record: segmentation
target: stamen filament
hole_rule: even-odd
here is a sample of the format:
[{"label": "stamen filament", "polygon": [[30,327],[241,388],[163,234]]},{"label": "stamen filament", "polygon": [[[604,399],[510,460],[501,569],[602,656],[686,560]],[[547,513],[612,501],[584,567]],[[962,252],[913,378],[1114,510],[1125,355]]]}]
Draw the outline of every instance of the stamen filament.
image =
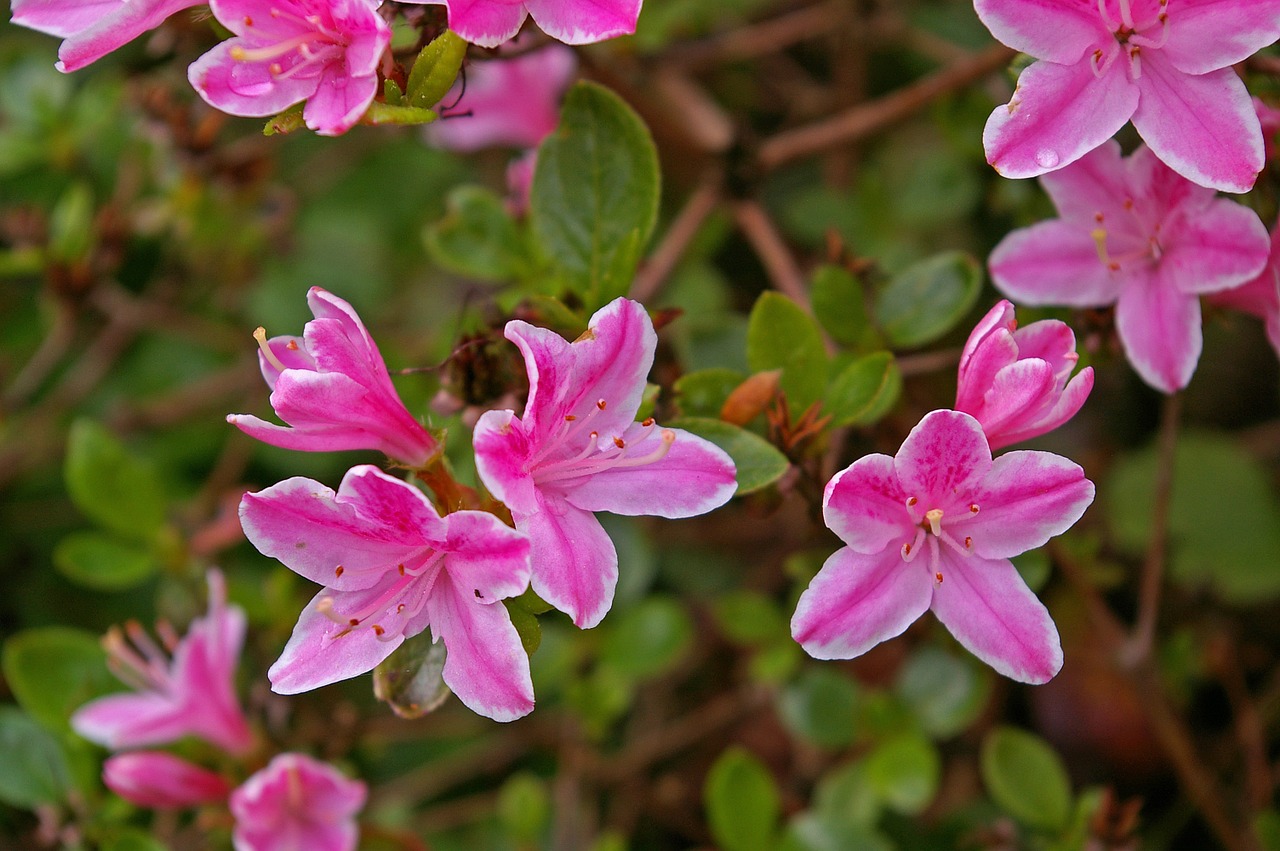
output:
[{"label": "stamen filament", "polygon": [[279,359],[271,349],[267,341],[265,327],[259,326],[253,333],[253,337],[258,343],[260,349],[267,360],[273,367],[282,372],[287,369],[286,365]]}]

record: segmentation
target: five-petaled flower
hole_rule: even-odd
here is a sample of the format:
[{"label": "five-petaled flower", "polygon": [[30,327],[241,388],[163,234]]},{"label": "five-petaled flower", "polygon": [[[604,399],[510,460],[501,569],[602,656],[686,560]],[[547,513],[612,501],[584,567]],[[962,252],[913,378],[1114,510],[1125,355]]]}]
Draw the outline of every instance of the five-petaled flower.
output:
[{"label": "five-petaled flower", "polygon": [[251,436],[275,446],[306,451],[376,449],[401,462],[419,467],[440,450],[437,442],[405,408],[395,390],[380,352],[350,304],[315,286],[308,293],[307,300],[315,319],[307,323],[302,337],[277,337],[267,340],[259,329],[260,367],[271,390],[271,407],[291,428],[275,425],[249,415],[229,415],[228,421]]},{"label": "five-petaled flower", "polygon": [[1078,360],[1073,332],[1065,323],[1054,320],[1037,321],[1018,329],[1012,304],[1002,299],[986,314],[971,333],[960,358],[955,409],[972,415],[982,426],[992,451],[1047,433],[1073,417],[1087,399],[1095,380],[1090,366],[1072,378],[1071,374]]},{"label": "five-petaled flower", "polygon": [[1258,275],[1268,259],[1268,235],[1257,214],[1177,175],[1143,146],[1124,161],[1115,141],[1102,145],[1071,166],[1040,178],[1062,217],[1010,233],[992,252],[989,263],[995,285],[1013,300],[1031,305],[1103,306],[1116,303],[1116,330],[1130,362],[1148,384],[1168,394],[1189,383],[1202,347],[1199,295],[1237,287]]},{"label": "five-petaled flower", "polygon": [[269,117],[305,99],[303,117],[307,127],[323,135],[338,135],[347,131],[362,117],[377,92],[379,60],[390,41],[391,29],[378,12],[379,0],[209,0],[213,14],[234,36],[213,48],[190,66],[188,77],[196,90],[210,105],[228,114],[252,117]]},{"label": "five-petaled flower", "polygon": [[853,659],[883,641],[898,635],[930,608],[963,646],[1003,675],[1022,682],[1043,683],[1055,675],[1063,663],[1059,637],[1049,613],[1024,583],[1009,558],[1041,545],[1074,525],[1094,498],[1094,488],[1079,466],[1053,453],[1015,450],[993,459],[979,423],[968,414],[938,410],[927,414],[908,436],[895,457],[876,453],[859,459],[828,482],[823,499],[824,521],[848,545],[832,555],[800,598],[791,626],[793,637],[816,659]]},{"label": "five-petaled flower", "polygon": [[12,22],[48,34],[65,39],[59,49],[58,70],[65,72],[75,71],[88,65],[161,24],[165,19],[179,11],[201,5],[202,0],[53,0],[12,0]]},{"label": "five-petaled flower", "polygon": [[1231,66],[1280,38],[1280,0],[974,0],[978,16],[1000,42],[1039,59],[1022,72],[1011,101],[993,112],[982,135],[988,161],[1006,178],[1034,177],[1067,165],[1112,137],[1129,119],[1155,155],[1180,174],[1203,186],[1234,192],[1249,191],[1263,165],[1263,141],[1257,118],[1245,87]]},{"label": "five-petaled flower", "polygon": [[703,514],[727,502],[736,489],[736,470],[729,456],[710,442],[682,430],[662,428],[651,419],[635,421],[656,347],[656,332],[642,305],[620,297],[593,315],[587,331],[572,344],[553,332],[517,320],[508,323],[504,333],[523,353],[531,387],[523,417],[509,410],[489,411],[478,421],[473,438],[478,472],[486,487],[509,507],[518,529],[532,541],[533,589],[547,602],[570,615],[578,627],[596,626],[611,606],[618,570],[617,552],[593,511],[678,518]]},{"label": "five-petaled flower", "polygon": [[1270,255],[1266,265],[1258,276],[1241,286],[1212,293],[1207,298],[1210,304],[1242,311],[1256,316],[1263,320],[1268,340],[1280,357],[1280,223],[1272,230]]},{"label": "five-petaled flower", "polygon": [[303,576],[325,586],[303,612],[280,658],[268,671],[273,690],[284,695],[300,692],[369,672],[406,639],[431,628],[434,641],[443,640],[447,653],[442,678],[464,704],[479,713],[503,722],[527,714],[534,706],[528,659],[502,599],[522,594],[529,584],[529,542],[489,512],[457,511],[441,517],[420,489],[365,464],[348,471],[336,493],[314,480],[296,477],[243,498],[240,511],[244,533],[259,550]]},{"label": "five-petaled flower", "polygon": [[496,47],[515,36],[529,15],[548,36],[568,44],[587,44],[634,32],[643,0],[405,0],[447,6],[448,27],[467,41],[485,47]]},{"label": "five-petaled flower", "polygon": [[235,694],[234,677],[246,629],[245,613],[239,607],[226,605],[224,579],[216,569],[208,573],[209,607],[207,615],[192,622],[185,637],[180,639],[163,623],[158,630],[172,658],[134,621],[125,626],[128,641],[118,628],[110,631],[104,641],[113,671],[136,691],[109,695],[95,700],[78,709],[71,719],[72,727],[83,737],[115,750],[171,743],[187,735],[195,735],[230,752],[245,754],[255,741]]},{"label": "five-petaled flower", "polygon": [[229,803],[235,822],[233,840],[236,851],[354,851],[360,838],[355,816],[364,807],[367,791],[364,782],[347,778],[331,765],[298,753],[285,753],[277,756],[232,792]]}]

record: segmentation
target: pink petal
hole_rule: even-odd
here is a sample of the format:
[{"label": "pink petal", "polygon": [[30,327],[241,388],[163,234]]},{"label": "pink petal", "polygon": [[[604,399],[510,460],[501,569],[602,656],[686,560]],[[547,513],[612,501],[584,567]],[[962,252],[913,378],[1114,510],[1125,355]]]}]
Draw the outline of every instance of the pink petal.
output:
[{"label": "pink petal", "polygon": [[360,836],[355,817],[364,804],[368,792],[363,782],[350,780],[330,765],[302,754],[285,752],[274,757],[268,765],[254,774],[231,794],[229,808],[235,820],[233,840],[237,851],[355,851]]},{"label": "pink petal", "polygon": [[191,732],[188,720],[178,709],[177,700],[154,692],[134,693],[130,692],[110,695],[94,700],[77,710],[70,719],[71,726],[82,737],[112,750],[166,744],[179,740]]},{"label": "pink petal", "polygon": [[862,457],[830,479],[824,491],[823,508],[824,521],[855,553],[874,554],[914,534],[914,527],[906,508],[907,494],[899,483],[893,458],[882,454],[873,454]]},{"label": "pink petal", "polygon": [[1166,393],[1172,393],[1188,384],[1195,369],[1202,348],[1201,317],[1198,298],[1178,291],[1156,271],[1139,270],[1129,273],[1130,281],[1118,300],[1115,319],[1117,332],[1130,363],[1147,384]]},{"label": "pink petal", "polygon": [[986,475],[992,463],[990,450],[980,424],[972,417],[963,413],[947,410],[938,410],[927,413],[906,438],[894,460],[894,468],[903,491],[929,505],[951,503],[956,493],[965,493]]},{"label": "pink petal", "polygon": [[180,699],[179,715],[187,722],[190,732],[232,753],[243,754],[254,745],[253,735],[243,714],[235,689],[235,675],[246,632],[246,614],[236,606],[222,611],[211,611],[209,615],[195,621],[175,652],[172,668],[173,689]]},{"label": "pink petal", "polygon": [[968,399],[971,404],[977,404],[984,390],[997,370],[1017,359],[1018,351],[1009,333],[1016,327],[1015,313],[1012,303],[1002,299],[995,304],[974,327],[967,340],[960,357],[958,371],[957,409],[962,409],[960,399]]},{"label": "pink petal", "polygon": [[1237,286],[1257,276],[1265,268],[1270,252],[1270,237],[1256,212],[1240,204],[1224,199],[1215,199],[1205,208],[1176,218],[1165,232],[1169,249],[1160,259],[1161,274],[1181,292],[1190,294],[1215,292]]},{"label": "pink petal", "polygon": [[[271,351],[272,357],[287,369],[300,369],[313,371],[317,368],[314,359],[307,351],[302,337],[290,336],[277,336],[267,340],[267,348]],[[277,381],[282,371],[260,350],[258,354],[260,370],[269,388],[274,389]]]},{"label": "pink petal", "polygon": [[114,12],[101,18],[88,27],[69,34],[59,49],[59,70],[70,72],[84,67],[163,23],[166,18],[179,11],[199,5],[198,0],[130,0],[119,4]]},{"label": "pink petal", "polygon": [[1103,25],[1095,3],[1090,0],[1072,0],[1055,2],[1042,0],[975,0],[974,6],[979,18],[998,41],[1022,53],[1058,64],[1073,64],[1084,56],[1085,52],[1099,42],[1113,37]]},{"label": "pink petal", "polygon": [[204,100],[217,109],[232,115],[251,117],[265,117],[273,115],[311,96],[316,88],[316,78],[276,78],[271,75],[268,62],[252,62],[232,59],[229,52],[240,45],[240,39],[232,38],[219,44],[192,63],[187,73],[191,84]]},{"label": "pink petal", "polygon": [[1132,194],[1129,184],[1129,168],[1118,143],[1110,138],[1068,167],[1043,175],[1040,182],[1064,220],[1075,220],[1091,229],[1097,226],[1096,216],[1101,213],[1108,229],[1128,223],[1130,217],[1123,205],[1124,199]]},{"label": "pink petal", "polygon": [[634,33],[641,6],[641,0],[526,0],[525,4],[530,14],[541,29],[553,38],[568,44],[588,44],[621,35]]},{"label": "pink petal", "polygon": [[374,75],[356,77],[349,74],[343,65],[330,65],[325,70],[314,92],[308,99],[303,114],[306,125],[320,135],[334,136],[343,134],[357,123],[367,110],[377,91],[378,77]]},{"label": "pink petal", "polygon": [[15,24],[61,38],[65,38],[90,27],[124,6],[124,0],[13,0],[11,7],[11,22]]},{"label": "pink petal", "polygon": [[479,418],[473,433],[473,445],[478,475],[489,491],[515,513],[529,514],[537,510],[538,503],[533,480],[525,466],[533,452],[525,433],[522,422],[509,410],[487,411]]},{"label": "pink petal", "polygon": [[1170,17],[1169,38],[1161,51],[1177,69],[1189,74],[1202,74],[1241,62],[1280,38],[1280,3],[1275,0],[1179,0]]},{"label": "pink petal", "polygon": [[135,752],[112,756],[104,762],[102,772],[103,782],[113,792],[138,806],[150,808],[185,808],[208,804],[219,804],[226,800],[232,788],[222,776],[171,754],[160,752]]},{"label": "pink petal", "polygon": [[483,602],[475,598],[469,585],[458,585],[451,572],[439,578],[427,605],[433,636],[444,641],[447,653],[443,673],[444,681],[466,706],[481,715],[504,722],[513,720],[529,713],[534,708],[534,697],[528,658],[506,608],[501,602]]},{"label": "pink petal", "polygon": [[1158,50],[1142,53],[1142,75],[1137,82],[1142,96],[1132,117],[1133,124],[1152,151],[1176,172],[1202,186],[1237,193],[1249,191],[1264,164],[1264,151],[1260,126],[1249,96],[1239,77],[1229,68],[1195,76],[1178,71]]},{"label": "pink petal", "polygon": [[1018,428],[1007,430],[996,436],[988,435],[991,448],[995,450],[1042,435],[1056,428],[1072,418],[1080,409],[1090,394],[1094,383],[1094,372],[1092,367],[1086,367],[1071,379],[1053,406],[1039,418]]},{"label": "pink petal", "polygon": [[516,516],[517,528],[529,536],[531,544],[532,573],[531,586],[540,597],[555,608],[568,614],[579,628],[592,628],[600,622],[611,606],[617,580],[618,560],[616,551],[608,535],[592,513],[579,509],[556,497],[540,494],[541,511],[528,517]]},{"label": "pink petal", "polygon": [[981,509],[975,514],[960,517],[947,527],[957,536],[971,536],[975,556],[986,559],[1009,558],[1043,545],[1051,538],[1066,531],[1081,517],[1094,498],[1094,486],[1085,476],[1081,467],[1068,459],[1046,452],[1021,450],[1006,453],[995,458],[988,474],[978,486],[961,495]]},{"label": "pink petal", "polygon": [[974,415],[980,422],[987,437],[1013,428],[1034,418],[1043,404],[1051,398],[1056,386],[1056,377],[1050,364],[1043,360],[1024,358],[1000,370],[994,378],[984,398],[980,413]]},{"label": "pink petal", "polygon": [[1020,358],[1035,358],[1043,360],[1050,364],[1059,381],[1065,381],[1078,362],[1074,332],[1066,323],[1056,320],[1040,320],[1017,329],[1012,335]]},{"label": "pink petal", "polygon": [[508,0],[447,0],[449,28],[468,42],[485,47],[493,48],[514,37],[519,30],[527,14],[524,2]]},{"label": "pink petal", "polygon": [[1133,114],[1139,103],[1138,89],[1129,80],[1117,59],[1109,73],[1096,77],[1088,60],[1071,65],[1060,65],[1043,61],[1035,62],[1023,71],[1009,105],[997,107],[988,120],[983,133],[983,142],[988,161],[1003,176],[1013,178],[1033,177],[1070,164],[1114,135]]},{"label": "pink petal", "polygon": [[1047,610],[1026,586],[1011,562],[1003,559],[988,560],[975,556],[963,559],[944,548],[942,557],[944,580],[933,589],[932,608],[938,618],[964,647],[1001,674],[1017,681],[1037,684],[1047,682],[1061,669],[1063,658],[1058,632]]},{"label": "pink petal", "polygon": [[901,634],[929,607],[933,593],[933,580],[920,561],[905,565],[898,548],[887,548],[881,553],[868,556],[843,547],[829,558],[801,596],[791,623],[791,634],[810,656],[820,659],[849,659],[860,655],[883,641]]},{"label": "pink petal", "polygon": [[[365,627],[348,630],[325,615],[319,608],[320,601],[333,597],[334,592],[326,588],[319,592],[304,609],[281,655],[268,671],[272,690],[279,694],[296,694],[357,676],[369,672],[392,653],[405,639],[404,633],[389,631],[379,638],[372,628]],[[384,591],[381,585],[369,591],[342,593],[342,606],[355,609],[378,597]]]},{"label": "pink petal", "polygon": [[446,530],[441,549],[447,551],[446,570],[456,587],[468,589],[468,593],[481,592],[475,596],[488,602],[516,596],[526,591],[530,577],[530,545],[526,536],[507,526],[495,516],[486,512],[465,510],[451,513],[444,518]]},{"label": "pink petal", "polygon": [[1051,220],[1011,232],[996,247],[990,256],[989,267],[994,284],[1002,293],[1019,302],[1029,305],[1063,305],[1081,307],[1105,306],[1115,301],[1124,285],[1123,275],[1109,271],[1099,258],[1097,246],[1087,228],[1073,222]]},{"label": "pink petal", "polygon": [[656,461],[640,466],[614,467],[574,481],[565,488],[567,502],[588,511],[606,511],[623,515],[651,515],[669,518],[683,518],[704,514],[726,503],[736,491],[736,471],[733,460],[715,444],[680,429],[665,429],[655,424],[647,428],[636,423],[622,437],[636,458],[661,451],[662,432],[671,432],[675,438],[665,456]]}]

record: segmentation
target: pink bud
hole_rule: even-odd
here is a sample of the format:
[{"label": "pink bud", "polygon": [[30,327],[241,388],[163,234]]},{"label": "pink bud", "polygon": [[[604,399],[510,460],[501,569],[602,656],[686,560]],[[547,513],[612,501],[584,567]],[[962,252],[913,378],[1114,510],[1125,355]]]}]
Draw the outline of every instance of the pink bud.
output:
[{"label": "pink bud", "polygon": [[183,808],[224,801],[230,791],[230,786],[222,776],[165,752],[142,751],[122,754],[108,758],[103,765],[103,779],[106,786],[118,795],[137,805],[154,808]]}]

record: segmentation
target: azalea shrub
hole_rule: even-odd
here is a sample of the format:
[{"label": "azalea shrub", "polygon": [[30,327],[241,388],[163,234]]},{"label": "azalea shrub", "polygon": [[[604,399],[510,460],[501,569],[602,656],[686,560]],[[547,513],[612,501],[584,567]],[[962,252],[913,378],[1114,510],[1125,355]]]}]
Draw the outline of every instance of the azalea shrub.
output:
[{"label": "azalea shrub", "polygon": [[1280,48],[1280,0],[906,0],[894,3],[634,0],[14,0],[0,39],[0,550],[10,587],[0,604],[0,847],[78,851],[397,851],[511,849],[794,851],[957,849],[1278,849],[1280,518]]}]

